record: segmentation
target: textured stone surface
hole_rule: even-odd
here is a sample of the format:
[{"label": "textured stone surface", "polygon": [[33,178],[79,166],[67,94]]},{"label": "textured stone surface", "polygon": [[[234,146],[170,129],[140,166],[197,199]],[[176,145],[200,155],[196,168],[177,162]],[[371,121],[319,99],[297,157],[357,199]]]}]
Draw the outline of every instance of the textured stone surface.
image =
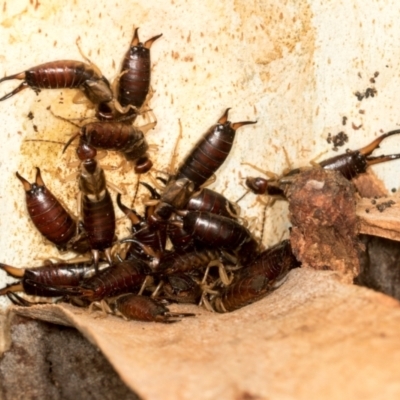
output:
[{"label": "textured stone surface", "polygon": [[32,400],[36,399],[73,400],[77,399],[108,400],[117,399],[138,400],[137,396],[122,382],[109,363],[98,349],[91,344],[75,329],[30,319],[25,317],[15,316],[11,322],[11,336],[12,344],[8,351],[3,354],[0,360],[0,398],[4,400]]}]

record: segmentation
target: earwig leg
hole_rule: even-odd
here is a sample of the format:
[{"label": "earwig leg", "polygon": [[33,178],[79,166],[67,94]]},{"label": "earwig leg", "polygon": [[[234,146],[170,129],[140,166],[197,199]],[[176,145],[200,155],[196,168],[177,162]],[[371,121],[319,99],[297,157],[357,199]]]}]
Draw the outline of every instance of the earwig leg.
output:
[{"label": "earwig leg", "polygon": [[117,186],[112,183],[113,182],[107,181],[107,186],[113,189],[114,190],[118,193],[122,195],[126,195],[126,190],[123,190],[121,189]]},{"label": "earwig leg", "polygon": [[93,260],[96,273],[100,272],[99,271],[99,266],[98,268],[99,260],[99,252],[98,250],[94,250],[92,249]]},{"label": "earwig leg", "polygon": [[44,303],[34,303],[22,298],[22,297],[12,292],[8,292],[10,293],[7,293],[7,296],[11,302],[15,305],[23,307],[28,307],[32,306],[36,304],[46,304]]},{"label": "earwig leg", "polygon": [[314,167],[318,167],[319,168],[321,167],[317,161],[319,159],[325,154],[329,151],[326,150],[320,153],[311,160],[310,161],[309,163]]},{"label": "earwig leg", "polygon": [[[29,86],[27,82],[23,82],[15,89],[11,92],[0,98],[0,102],[1,101],[5,100],[13,96],[26,88],[30,87]],[[4,78],[0,80],[0,82],[7,79]],[[12,79],[12,77],[8,77],[8,79]],[[19,78],[14,78],[17,79]]]},{"label": "earwig leg", "polygon": [[179,133],[175,142],[174,148],[173,149],[169,166],[167,173],[169,175],[173,175],[176,169],[177,160],[178,156],[178,150],[179,144],[183,136],[183,131],[182,124],[180,119],[178,119],[179,129]]},{"label": "earwig leg", "polygon": [[[155,290],[153,292],[150,297],[153,298],[155,298],[164,284],[164,281],[160,281],[160,282],[157,286]],[[140,292],[139,295],[141,294]]]},{"label": "earwig leg", "polygon": [[[77,172],[75,172],[62,179],[60,179],[61,183],[66,183],[76,179],[79,173]],[[68,167],[70,167],[69,164]]]},{"label": "earwig leg", "polygon": [[215,311],[208,299],[203,293],[201,301],[199,304],[199,306],[205,305],[204,306],[204,307],[207,311],[211,312],[215,312]]},{"label": "earwig leg", "polygon": [[[147,276],[146,277],[139,291],[138,295],[142,295],[145,289],[150,278],[151,277]],[[157,288],[156,289],[157,291]]]},{"label": "earwig leg", "polygon": [[78,48],[78,50],[83,59],[94,69],[95,73],[99,76],[103,76],[102,72],[101,71],[97,66],[97,65],[92,62],[84,53],[80,45],[81,41],[81,39],[79,35],[75,42]]},{"label": "earwig leg", "polygon": [[216,176],[214,173],[209,179],[200,186],[200,188],[204,188],[210,185],[215,182],[216,182]]},{"label": "earwig leg", "polygon": [[279,176],[276,174],[270,171],[264,170],[255,165],[251,163],[244,162],[240,164],[249,166],[257,171],[262,173],[272,179],[276,179],[275,180],[279,179]]},{"label": "earwig leg", "polygon": [[[109,264],[112,265],[112,261],[111,252],[110,248],[109,248],[105,250],[104,253]],[[98,272],[98,265],[96,269]]]},{"label": "earwig leg", "polygon": [[139,128],[145,135],[149,130],[154,129],[157,124],[157,120],[156,122],[152,122],[145,125],[139,127]]}]

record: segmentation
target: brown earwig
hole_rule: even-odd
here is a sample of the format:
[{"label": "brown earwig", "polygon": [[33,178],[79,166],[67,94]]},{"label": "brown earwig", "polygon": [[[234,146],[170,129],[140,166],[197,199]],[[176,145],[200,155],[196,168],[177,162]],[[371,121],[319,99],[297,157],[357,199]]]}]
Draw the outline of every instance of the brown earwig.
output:
[{"label": "brown earwig", "polygon": [[0,263],[0,269],[4,270],[10,276],[21,279],[19,283],[9,285],[0,290],[0,295],[4,295],[11,292],[23,292],[29,295],[48,297],[64,296],[65,292],[60,288],[63,286],[79,286],[84,280],[94,273],[94,268],[92,264],[84,263],[77,263],[71,264],[60,262],[62,263],[49,263],[40,267],[34,268],[27,268],[23,269],[14,267]]},{"label": "brown earwig", "polygon": [[207,246],[226,249],[237,253],[239,261],[244,264],[252,260],[257,256],[259,247],[257,242],[248,229],[241,225],[236,221],[230,218],[225,217],[207,212],[187,212],[183,219],[183,229],[190,234],[192,234],[195,240]]},{"label": "brown earwig", "polygon": [[249,265],[240,270],[236,276],[232,284],[222,289],[220,296],[216,297],[214,303],[215,307],[218,312],[227,312],[235,310],[250,304],[262,298],[281,285],[288,272],[292,269],[300,266],[300,264],[293,255],[289,241],[286,240],[263,252]]},{"label": "brown earwig", "polygon": [[[318,163],[324,169],[339,171],[346,179],[350,180],[361,174],[366,172],[367,168],[373,165],[400,158],[400,154],[385,155],[377,156],[371,156],[372,153],[385,138],[400,133],[400,130],[393,130],[382,135],[366,146],[358,150],[348,152],[327,159]],[[261,177],[251,178],[246,178],[246,185],[254,194],[266,194],[274,197],[285,198],[284,191],[281,185],[291,181],[289,180],[303,169],[299,168],[291,171],[280,178],[276,179],[265,179]]]},{"label": "brown earwig", "polygon": [[180,313],[172,312],[163,304],[149,297],[130,294],[126,294],[117,298],[111,305],[115,314],[123,316],[126,320],[134,320],[150,322],[172,323],[177,322],[182,318],[196,316],[192,313]]},{"label": "brown earwig", "polygon": [[125,109],[122,113],[136,114],[143,105],[149,92],[150,86],[151,65],[150,58],[150,50],[151,46],[162,34],[155,36],[144,43],[139,42],[138,31],[136,27],[130,48],[125,55],[122,63],[121,74],[118,87],[118,103]]},{"label": "brown earwig", "polygon": [[151,271],[147,264],[138,260],[132,260],[130,261],[123,261],[115,263],[111,266],[101,271],[92,277],[84,281],[79,287],[63,288],[63,294],[78,298],[82,300],[95,301],[101,300],[107,297],[111,297],[132,292],[141,286]]},{"label": "brown earwig", "polygon": [[115,214],[112,200],[106,186],[104,170],[99,167],[95,157],[97,153],[95,149],[84,142],[80,141],[80,145],[77,149],[78,156],[81,161],[81,172],[79,178],[79,187],[82,194],[81,207],[83,226],[88,238],[93,254],[95,266],[99,265],[98,264],[99,251],[105,251],[105,254],[110,264],[112,263],[110,251],[114,238],[116,226]]},{"label": "brown earwig", "polygon": [[99,75],[92,66],[79,61],[67,60],[62,60],[45,63],[31,68],[26,71],[1,78],[0,83],[6,80],[17,79],[23,81],[16,89],[2,97],[0,101],[6,100],[26,88],[30,87],[37,93],[42,89],[76,88],[82,90],[85,95],[92,103],[97,104],[110,102],[113,98],[113,95],[109,83],[105,77]]},{"label": "brown earwig", "polygon": [[16,175],[23,185],[26,193],[26,200],[28,212],[34,225],[45,238],[53,243],[60,249],[66,249],[68,242],[75,236],[77,228],[76,223],[74,220],[49,190],[45,186],[41,176],[40,169],[36,168],[37,172],[35,182],[31,184],[17,172]]},{"label": "brown earwig", "polygon": [[237,129],[244,125],[255,124],[257,121],[247,121],[232,123],[228,120],[229,107],[219,120],[217,124],[213,125],[204,135],[200,141],[195,145],[193,150],[185,159],[174,176],[174,180],[185,178],[193,182],[197,191],[205,182],[209,180],[223,163],[231,150]]},{"label": "brown earwig", "polygon": [[95,122],[91,122],[83,126],[78,134],[74,136],[65,144],[64,151],[77,136],[80,136],[80,140],[97,149],[116,151],[121,152],[127,161],[132,161],[135,165],[135,172],[141,174],[150,170],[153,164],[149,158],[147,152],[149,147],[142,131],[132,125],[116,121],[100,121]]}]

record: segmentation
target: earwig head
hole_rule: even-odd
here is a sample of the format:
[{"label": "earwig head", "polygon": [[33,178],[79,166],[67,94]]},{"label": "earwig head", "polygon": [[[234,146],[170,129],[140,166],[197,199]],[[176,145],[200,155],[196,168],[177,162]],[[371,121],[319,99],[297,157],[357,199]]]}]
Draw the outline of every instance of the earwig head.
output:
[{"label": "earwig head", "polygon": [[82,161],[90,160],[95,158],[97,154],[97,150],[93,147],[86,143],[81,140],[80,141],[79,145],[76,150],[76,151],[78,158]]},{"label": "earwig head", "polygon": [[245,182],[246,186],[255,194],[265,194],[267,190],[268,186],[268,180],[260,177],[248,177]]},{"label": "earwig head", "polygon": [[143,157],[139,159],[138,159],[134,168],[136,174],[141,174],[148,172],[151,169],[153,165],[152,161],[148,158],[147,157]]}]

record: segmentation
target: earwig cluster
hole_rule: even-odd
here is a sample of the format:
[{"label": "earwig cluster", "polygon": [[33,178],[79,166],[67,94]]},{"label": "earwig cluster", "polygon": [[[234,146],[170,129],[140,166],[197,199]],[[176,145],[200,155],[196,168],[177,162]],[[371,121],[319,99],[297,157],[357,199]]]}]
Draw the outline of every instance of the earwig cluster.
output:
[{"label": "earwig cluster", "polygon": [[[94,64],[68,60],[49,62],[20,73],[4,77],[0,81],[19,79],[23,81],[16,89],[0,98],[1,102],[29,87],[36,91],[55,88],[78,89],[95,106],[95,120],[80,127],[79,132],[65,144],[64,151],[75,139],[79,139],[76,152],[80,162],[78,177],[79,199],[79,218],[70,215],[45,185],[39,167],[33,184],[16,172],[25,190],[28,213],[39,232],[62,251],[66,250],[90,256],[83,262],[46,262],[42,267],[22,269],[0,263],[0,268],[20,281],[0,289],[0,295],[6,295],[17,305],[28,306],[32,303],[16,293],[47,297],[56,297],[61,301],[67,301],[77,306],[101,307],[105,312],[143,321],[172,322],[194,314],[169,312],[168,302],[200,304],[211,311],[226,312],[235,310],[262,298],[280,285],[290,270],[301,265],[293,255],[288,239],[265,250],[240,217],[237,204],[206,186],[226,159],[233,145],[237,129],[257,122],[247,121],[232,123],[228,120],[229,107],[216,123],[212,125],[179,166],[166,180],[159,178],[164,186],[160,189],[145,182],[140,182],[151,194],[143,215],[123,204],[121,193],[116,196],[116,204],[131,222],[131,233],[126,237],[117,239],[115,233],[116,220],[113,201],[108,189],[106,175],[96,159],[97,149],[121,152],[137,174],[144,174],[153,167],[148,155],[149,148],[143,131],[133,125],[138,115],[144,112],[150,88],[150,48],[161,34],[141,43],[136,29],[129,49],[124,57],[117,85],[111,85]],[[383,139],[400,132],[396,130],[386,133],[361,150],[346,153],[319,163],[322,168],[338,170],[349,180],[365,171],[368,166],[400,157],[396,155],[372,157],[372,153]],[[246,183],[252,192],[285,199],[285,187],[300,168],[273,179],[248,178]]]}]

